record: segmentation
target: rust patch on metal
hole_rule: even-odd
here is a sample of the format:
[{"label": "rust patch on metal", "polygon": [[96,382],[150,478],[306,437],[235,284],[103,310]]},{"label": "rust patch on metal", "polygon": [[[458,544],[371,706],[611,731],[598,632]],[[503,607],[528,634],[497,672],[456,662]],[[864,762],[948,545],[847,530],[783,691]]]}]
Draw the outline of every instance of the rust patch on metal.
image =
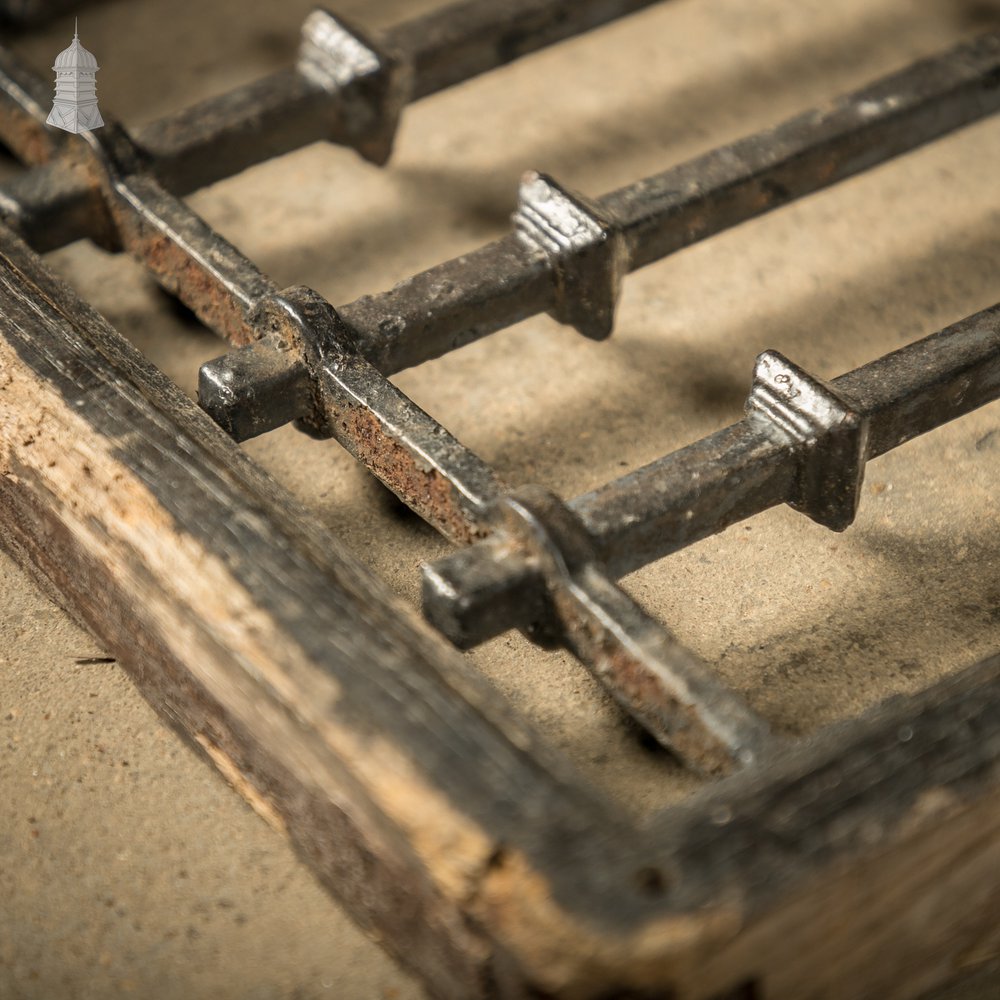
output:
[{"label": "rust patch on metal", "polygon": [[625,705],[633,716],[646,720],[645,727],[662,743],[661,733],[669,738],[668,749],[706,775],[720,776],[733,772],[735,761],[725,747],[707,730],[696,705],[676,698],[634,657],[624,649],[614,635],[592,623],[570,618],[573,647],[582,652],[587,647],[592,654],[580,656],[583,660],[594,663],[598,674],[605,674],[614,679],[611,689],[615,698]]},{"label": "rust patch on metal", "polygon": [[448,480],[434,467],[421,468],[417,456],[385,433],[377,416],[369,411],[356,407],[343,411],[336,420],[353,454],[409,506],[449,539],[466,545],[481,536],[482,532],[473,524]]},{"label": "rust patch on metal", "polygon": [[39,165],[47,163],[52,159],[57,147],[51,135],[45,131],[45,126],[20,114],[4,115],[0,124],[0,141],[12,151],[24,164]]},{"label": "rust patch on metal", "polygon": [[118,213],[119,230],[129,252],[152,271],[165,289],[178,297],[210,329],[222,335],[234,345],[243,346],[258,339],[249,326],[242,306],[199,261],[190,257],[169,238],[140,224],[130,226],[122,217],[123,213]]}]

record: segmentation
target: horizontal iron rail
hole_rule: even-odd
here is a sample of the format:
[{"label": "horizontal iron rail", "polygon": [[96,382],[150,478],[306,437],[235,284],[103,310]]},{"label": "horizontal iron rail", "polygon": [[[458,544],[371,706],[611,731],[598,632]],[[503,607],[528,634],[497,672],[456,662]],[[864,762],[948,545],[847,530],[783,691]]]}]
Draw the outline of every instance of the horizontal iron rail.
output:
[{"label": "horizontal iron rail", "polygon": [[[812,193],[1000,110],[1000,33],[989,33],[933,58],[925,59],[831,103],[604,196],[597,201],[598,210],[625,234],[628,268],[635,269],[802,196]],[[512,236],[420,275],[390,291],[342,307],[344,320],[358,332],[365,355],[387,375],[422,362],[557,305],[551,261],[540,261]]]},{"label": "horizontal iron rail", "polygon": [[[361,32],[319,10],[305,20],[299,64],[169,115],[137,130],[134,137],[155,176],[172,193],[182,195],[313,142],[327,140],[358,146],[363,155],[382,163],[389,154],[396,121],[403,106],[516,59],[665,0],[464,0],[394,26],[382,33]],[[58,159],[35,173],[10,181],[0,203],[20,208],[11,221],[34,248],[45,251],[102,232],[103,220],[93,204],[94,177]],[[29,84],[9,52],[0,56],[0,88],[6,97],[7,111],[0,137],[26,163],[44,163],[65,143],[45,127],[50,87],[37,80]]]},{"label": "horizontal iron rail", "polygon": [[[600,336],[610,332],[607,313],[613,313],[614,287],[599,304],[587,301],[587,289],[634,269],[779,206],[844,179],[1000,109],[1000,33],[991,33],[900,71],[836,101],[612,193],[591,204],[547,181],[539,197],[537,179],[523,185],[519,223],[541,205],[553,227],[592,224],[595,238],[578,246],[566,237],[559,249],[548,253],[520,231],[423,272],[385,292],[365,296],[338,309],[343,320],[355,333],[357,351],[387,375],[436,357],[542,311],[555,310],[560,317]],[[226,399],[206,402],[237,434],[259,434],[291,418],[282,398],[255,381],[257,368],[273,373],[277,360],[261,362],[249,354],[271,350],[267,342],[209,365],[233,390]],[[285,356],[282,386],[309,379],[307,370],[295,357]],[[596,273],[577,274],[571,265],[589,253],[598,257]],[[228,365],[234,370],[223,375],[217,370]]]},{"label": "horizontal iron rail", "polygon": [[[611,577],[618,577],[786,501],[821,523],[840,531],[854,519],[867,461],[1000,397],[1000,304],[825,383],[808,375],[772,351],[760,356],[745,419],[568,503],[597,560]],[[511,627],[527,627],[538,613],[539,572],[534,560],[500,533],[425,569],[425,614],[457,644],[469,647]]]}]

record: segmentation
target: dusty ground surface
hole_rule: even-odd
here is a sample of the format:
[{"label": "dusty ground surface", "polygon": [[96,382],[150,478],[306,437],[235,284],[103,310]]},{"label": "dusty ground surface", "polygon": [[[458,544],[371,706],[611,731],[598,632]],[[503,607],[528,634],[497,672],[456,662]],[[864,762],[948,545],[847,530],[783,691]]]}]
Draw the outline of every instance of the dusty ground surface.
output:
[{"label": "dusty ground surface", "polygon": [[[0,997],[418,997],[420,991],[357,932],[276,835],[156,718],[115,665],[5,559],[0,559],[0,793],[7,804],[0,834]],[[773,347],[823,377],[835,375],[1000,300],[1000,122],[989,121],[678,255],[628,279],[616,336],[596,345],[542,317],[398,377],[400,386],[512,482],[538,482],[571,497],[739,418],[757,352]],[[801,1],[675,0],[414,106],[406,112],[392,165],[380,171],[341,149],[315,145],[192,196],[196,210],[281,283],[308,283],[337,303],[380,288],[506,231],[520,173],[536,167],[589,194],[601,193],[796,112],[1000,22],[1000,4],[951,0]],[[774,510],[629,577],[626,585],[783,732],[803,734],[899,692],[914,690],[1000,647],[1000,408],[995,404],[871,464],[858,523],[844,535],[831,534],[786,508]],[[307,1],[260,5],[132,0],[87,8],[80,35],[99,58],[101,107],[134,125],[289,64]],[[649,752],[576,663],[507,635],[468,657],[597,783],[639,814],[686,796],[696,784],[661,755]],[[419,564],[447,549],[334,444],[313,442],[286,428],[247,445],[254,457],[319,511],[326,524],[400,593],[416,597]],[[218,340],[180,315],[133,262],[80,244],[50,255],[50,263],[189,392],[199,363],[222,352]],[[7,41],[43,74],[72,34],[66,21]],[[368,25],[391,23],[435,4],[346,0],[336,8]],[[996,996],[1000,981],[988,969],[952,997]]]}]

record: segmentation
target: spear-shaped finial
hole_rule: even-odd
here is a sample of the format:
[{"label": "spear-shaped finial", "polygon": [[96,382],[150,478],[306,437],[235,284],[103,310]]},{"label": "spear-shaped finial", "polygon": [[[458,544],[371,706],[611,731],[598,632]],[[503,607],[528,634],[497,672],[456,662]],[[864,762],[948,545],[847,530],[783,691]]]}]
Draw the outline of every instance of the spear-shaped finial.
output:
[{"label": "spear-shaped finial", "polygon": [[74,39],[78,39],[78,17],[75,18],[74,33]]}]

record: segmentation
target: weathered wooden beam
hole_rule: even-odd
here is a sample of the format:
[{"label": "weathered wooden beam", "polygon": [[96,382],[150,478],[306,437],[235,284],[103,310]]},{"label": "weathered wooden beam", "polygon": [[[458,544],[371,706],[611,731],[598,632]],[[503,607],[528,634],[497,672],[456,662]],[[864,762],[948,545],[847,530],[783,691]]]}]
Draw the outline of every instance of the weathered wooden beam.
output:
[{"label": "weathered wooden beam", "polygon": [[679,996],[706,998],[724,995],[737,983],[753,981],[759,997],[847,997],[912,998],[1000,954],[1000,655],[950,675],[917,695],[892,697],[859,718],[833,725],[760,771],[746,772],[718,784],[697,799],[651,820],[647,836],[671,845],[675,900],[693,913],[724,912],[723,899],[730,899],[733,928],[695,943],[675,976]]}]

